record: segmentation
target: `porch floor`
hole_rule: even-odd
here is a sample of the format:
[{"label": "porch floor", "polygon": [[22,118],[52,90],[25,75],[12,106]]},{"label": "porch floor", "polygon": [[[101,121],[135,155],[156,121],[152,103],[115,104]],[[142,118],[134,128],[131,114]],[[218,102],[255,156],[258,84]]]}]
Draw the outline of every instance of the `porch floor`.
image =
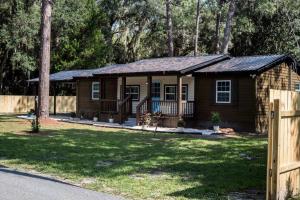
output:
[{"label": "porch floor", "polygon": [[[134,122],[133,124],[135,118],[131,118],[123,124],[116,123],[100,122],[95,122],[91,120],[75,118],[71,118],[67,116],[59,115],[51,115],[50,118],[54,120],[71,123],[83,124],[109,128],[119,128],[124,129],[137,130],[150,131],[155,132],[155,128],[156,132],[175,133],[194,134],[207,135],[211,135],[215,133],[215,131],[207,129],[184,128],[183,131],[179,130],[176,128],[161,127],[157,127],[157,130],[155,127],[148,127],[136,126]],[[18,116],[19,118],[28,119],[33,119],[28,117],[23,115],[24,116]]]}]

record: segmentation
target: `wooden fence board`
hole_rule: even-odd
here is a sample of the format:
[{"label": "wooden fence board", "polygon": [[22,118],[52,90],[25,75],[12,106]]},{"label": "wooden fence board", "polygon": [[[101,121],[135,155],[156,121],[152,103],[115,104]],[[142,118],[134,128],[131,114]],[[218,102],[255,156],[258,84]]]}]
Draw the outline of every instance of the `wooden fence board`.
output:
[{"label": "wooden fence board", "polygon": [[300,119],[300,93],[290,91],[270,90],[270,105],[271,111],[269,119],[269,136],[268,153],[267,194],[266,192],[267,199],[277,200],[277,199],[281,200],[300,194]]},{"label": "wooden fence board", "polygon": [[[34,109],[35,105],[35,96],[26,96],[4,95],[0,95],[0,113],[6,113],[17,114],[26,113],[30,111],[30,109]],[[57,96],[56,99],[56,112],[59,113],[63,113],[76,112],[76,97],[74,96]],[[52,95],[49,100],[50,106],[50,110],[49,108],[50,113],[54,113],[54,98]]]}]

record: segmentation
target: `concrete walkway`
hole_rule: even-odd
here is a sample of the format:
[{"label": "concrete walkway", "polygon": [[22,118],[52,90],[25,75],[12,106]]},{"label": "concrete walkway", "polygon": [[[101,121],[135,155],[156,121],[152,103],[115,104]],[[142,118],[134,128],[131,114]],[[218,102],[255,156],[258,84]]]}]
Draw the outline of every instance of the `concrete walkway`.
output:
[{"label": "concrete walkway", "polygon": [[140,126],[136,126],[135,123],[130,123],[125,122],[124,124],[113,123],[103,122],[95,122],[91,120],[84,119],[82,120],[78,118],[73,118],[62,116],[56,115],[58,116],[51,116],[52,119],[65,122],[81,124],[92,125],[100,127],[114,128],[118,128],[134,130],[139,130],[155,132],[174,133],[194,134],[205,135],[211,135],[217,132],[207,129],[184,128],[180,130],[178,128],[160,127],[149,127],[143,126],[145,127]]},{"label": "concrete walkway", "polygon": [[119,200],[123,199],[123,198],[106,194],[85,189],[75,186],[69,184],[58,180],[47,177],[18,171],[3,167],[0,166],[0,199],[3,200]]},{"label": "concrete walkway", "polygon": [[[137,123],[132,123],[130,120],[129,123],[126,122],[123,124],[116,123],[100,122],[99,121],[95,122],[91,120],[86,119],[72,118],[67,116],[57,115],[51,115],[50,118],[54,120],[71,123],[81,124],[90,125],[101,127],[112,128],[118,128],[123,129],[138,130],[149,131],[153,132],[174,133],[194,134],[205,135],[212,135],[216,133],[215,131],[207,129],[184,128],[180,130],[178,128],[158,127],[148,127],[144,126],[144,127],[134,125]],[[26,115],[18,116],[18,118],[20,118],[30,120],[34,119],[34,117],[27,117]]]}]

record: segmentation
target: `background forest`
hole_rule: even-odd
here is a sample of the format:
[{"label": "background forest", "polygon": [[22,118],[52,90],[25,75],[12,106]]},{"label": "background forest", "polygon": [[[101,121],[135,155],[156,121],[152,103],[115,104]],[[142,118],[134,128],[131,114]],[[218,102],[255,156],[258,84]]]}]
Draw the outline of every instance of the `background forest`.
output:
[{"label": "background forest", "polygon": [[[144,58],[168,56],[177,56],[194,55],[195,43],[197,43],[197,54],[227,53],[227,48],[223,49],[224,41],[228,40],[228,53],[234,56],[261,54],[290,54],[300,61],[300,0],[295,0],[55,0],[53,5],[51,55],[51,73],[63,70],[95,68],[111,63],[123,63],[130,62]],[[26,80],[38,76],[39,40],[41,2],[37,0],[0,0],[0,94],[25,94],[29,93]],[[170,55],[170,44],[172,51]]]}]

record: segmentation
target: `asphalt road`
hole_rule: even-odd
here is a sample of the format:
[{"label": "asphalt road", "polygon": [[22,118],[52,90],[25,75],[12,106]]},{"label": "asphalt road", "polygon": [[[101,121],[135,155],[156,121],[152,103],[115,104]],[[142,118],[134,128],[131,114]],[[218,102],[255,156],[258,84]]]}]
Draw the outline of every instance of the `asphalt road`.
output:
[{"label": "asphalt road", "polygon": [[75,186],[50,178],[43,176],[17,171],[8,168],[0,167],[0,200],[119,200],[123,199],[123,198],[106,194],[93,191],[85,189]]}]

